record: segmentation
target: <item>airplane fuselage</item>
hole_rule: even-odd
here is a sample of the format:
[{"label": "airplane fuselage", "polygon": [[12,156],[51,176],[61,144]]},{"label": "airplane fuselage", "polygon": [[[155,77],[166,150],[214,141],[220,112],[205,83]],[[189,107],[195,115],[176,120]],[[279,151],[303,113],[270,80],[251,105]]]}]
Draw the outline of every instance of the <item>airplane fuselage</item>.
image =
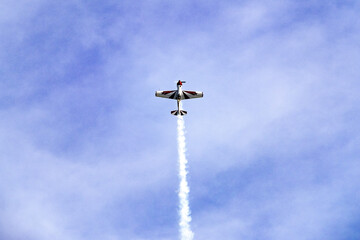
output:
[{"label": "airplane fuselage", "polygon": [[183,92],[182,91],[182,85],[178,84],[177,87],[177,99],[180,100],[182,99]]},{"label": "airplane fuselage", "polygon": [[180,102],[183,94],[182,91],[182,85],[178,84],[177,87],[177,101],[178,111],[180,111],[181,106]]}]

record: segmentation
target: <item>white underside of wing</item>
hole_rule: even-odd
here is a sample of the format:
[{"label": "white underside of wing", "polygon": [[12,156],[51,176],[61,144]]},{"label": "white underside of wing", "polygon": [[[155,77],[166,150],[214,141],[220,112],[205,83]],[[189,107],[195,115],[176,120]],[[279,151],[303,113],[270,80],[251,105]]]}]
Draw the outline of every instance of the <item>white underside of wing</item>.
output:
[{"label": "white underside of wing", "polygon": [[157,91],[155,92],[155,96],[158,97],[173,99],[176,99],[177,95],[177,90],[171,90],[169,91]]},{"label": "white underside of wing", "polygon": [[[183,100],[195,98],[202,98],[203,96],[203,92],[199,91],[189,91],[185,90],[180,92],[180,100]],[[178,97],[178,91],[176,90],[171,90],[167,91],[156,91],[155,94],[156,97],[159,97],[171,99],[177,99]]]},{"label": "white underside of wing", "polygon": [[200,98],[204,97],[203,96],[203,92],[199,91],[192,91],[185,90],[181,92],[183,93],[182,94],[181,98],[182,100],[185,99]]}]

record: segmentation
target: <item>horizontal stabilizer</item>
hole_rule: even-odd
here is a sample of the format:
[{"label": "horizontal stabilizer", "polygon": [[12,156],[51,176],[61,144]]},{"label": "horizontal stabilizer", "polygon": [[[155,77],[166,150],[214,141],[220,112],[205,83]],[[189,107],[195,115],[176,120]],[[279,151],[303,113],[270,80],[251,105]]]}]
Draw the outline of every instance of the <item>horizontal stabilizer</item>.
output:
[{"label": "horizontal stabilizer", "polygon": [[179,111],[181,116],[188,114],[187,113],[187,111],[183,110],[177,111],[179,110],[173,110],[175,111],[171,111],[171,114],[176,116],[179,115]]}]

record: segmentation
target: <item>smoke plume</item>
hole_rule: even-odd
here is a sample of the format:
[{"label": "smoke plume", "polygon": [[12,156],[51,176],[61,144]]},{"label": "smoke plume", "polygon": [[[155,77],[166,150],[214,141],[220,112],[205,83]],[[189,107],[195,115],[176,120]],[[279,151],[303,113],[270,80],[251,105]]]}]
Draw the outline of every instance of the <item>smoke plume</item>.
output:
[{"label": "smoke plume", "polygon": [[192,240],[194,235],[190,227],[191,218],[190,214],[191,214],[188,200],[189,188],[187,180],[187,161],[185,153],[186,152],[185,133],[185,126],[183,117],[179,115],[177,121],[178,146],[179,164],[179,177],[180,181],[179,190],[178,197],[179,195],[179,212],[180,218],[179,223],[181,240]]}]

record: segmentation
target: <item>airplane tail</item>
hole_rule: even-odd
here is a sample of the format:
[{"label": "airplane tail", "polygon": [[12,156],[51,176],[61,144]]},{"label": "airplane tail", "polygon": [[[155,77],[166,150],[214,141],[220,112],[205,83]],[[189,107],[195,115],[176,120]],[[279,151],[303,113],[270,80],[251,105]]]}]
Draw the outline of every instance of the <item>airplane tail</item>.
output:
[{"label": "airplane tail", "polygon": [[173,110],[175,111],[171,111],[171,114],[176,116],[180,114],[182,116],[186,115],[187,113],[187,111],[183,110],[178,111],[180,110]]}]

